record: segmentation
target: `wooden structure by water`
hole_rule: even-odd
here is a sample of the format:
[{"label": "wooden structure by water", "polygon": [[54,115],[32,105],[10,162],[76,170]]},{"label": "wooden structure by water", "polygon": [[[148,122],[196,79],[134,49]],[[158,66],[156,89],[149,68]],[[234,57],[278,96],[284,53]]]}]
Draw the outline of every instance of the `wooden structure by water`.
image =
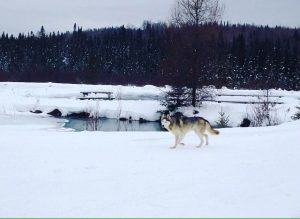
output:
[{"label": "wooden structure by water", "polygon": [[85,91],[83,92],[79,92],[84,96],[79,98],[81,100],[112,100],[114,99],[112,95],[114,93],[112,92],[95,91]]}]

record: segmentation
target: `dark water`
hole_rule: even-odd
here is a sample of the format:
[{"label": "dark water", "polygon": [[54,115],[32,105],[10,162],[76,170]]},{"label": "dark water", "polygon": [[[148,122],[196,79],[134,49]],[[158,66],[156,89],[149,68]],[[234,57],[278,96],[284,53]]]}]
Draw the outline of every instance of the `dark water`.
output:
[{"label": "dark water", "polygon": [[107,132],[114,131],[164,131],[161,127],[159,122],[145,122],[141,123],[138,121],[122,121],[115,119],[100,118],[100,119],[78,118],[68,118],[69,122],[68,121],[65,125],[66,128],[71,128],[77,131],[109,131]]}]

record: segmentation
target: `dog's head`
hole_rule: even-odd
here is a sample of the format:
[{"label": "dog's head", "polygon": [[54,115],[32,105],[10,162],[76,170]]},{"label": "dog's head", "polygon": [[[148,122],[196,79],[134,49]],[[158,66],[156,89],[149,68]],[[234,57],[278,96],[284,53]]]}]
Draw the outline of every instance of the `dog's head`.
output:
[{"label": "dog's head", "polygon": [[170,115],[166,115],[164,113],[161,117],[161,123],[162,127],[168,129],[171,123],[171,119]]}]

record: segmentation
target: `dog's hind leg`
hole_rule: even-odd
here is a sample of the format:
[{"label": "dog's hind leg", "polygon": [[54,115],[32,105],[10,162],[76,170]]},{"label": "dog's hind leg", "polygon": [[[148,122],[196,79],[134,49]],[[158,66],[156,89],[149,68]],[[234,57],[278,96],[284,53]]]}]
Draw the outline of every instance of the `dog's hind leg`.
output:
[{"label": "dog's hind leg", "polygon": [[200,132],[196,131],[195,133],[197,134],[200,140],[200,144],[196,147],[201,148],[199,147],[203,146],[204,140],[203,136]]},{"label": "dog's hind leg", "polygon": [[210,144],[209,143],[208,138],[208,136],[209,135],[205,134],[204,135],[206,141],[206,145]]}]

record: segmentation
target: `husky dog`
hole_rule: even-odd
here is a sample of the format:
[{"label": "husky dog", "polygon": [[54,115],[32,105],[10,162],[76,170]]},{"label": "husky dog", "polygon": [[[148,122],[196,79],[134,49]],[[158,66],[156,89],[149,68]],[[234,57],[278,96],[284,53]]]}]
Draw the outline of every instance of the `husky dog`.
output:
[{"label": "husky dog", "polygon": [[206,141],[206,145],[208,145],[208,135],[204,133],[207,131],[213,135],[219,135],[219,131],[216,130],[212,128],[209,122],[203,118],[199,117],[190,117],[178,116],[162,115],[161,120],[161,122],[162,126],[175,135],[175,145],[171,147],[171,149],[175,149],[179,143],[183,144],[181,142],[184,137],[188,132],[193,131],[197,134],[200,139],[200,144],[196,147],[201,147],[204,143],[204,137]]}]

